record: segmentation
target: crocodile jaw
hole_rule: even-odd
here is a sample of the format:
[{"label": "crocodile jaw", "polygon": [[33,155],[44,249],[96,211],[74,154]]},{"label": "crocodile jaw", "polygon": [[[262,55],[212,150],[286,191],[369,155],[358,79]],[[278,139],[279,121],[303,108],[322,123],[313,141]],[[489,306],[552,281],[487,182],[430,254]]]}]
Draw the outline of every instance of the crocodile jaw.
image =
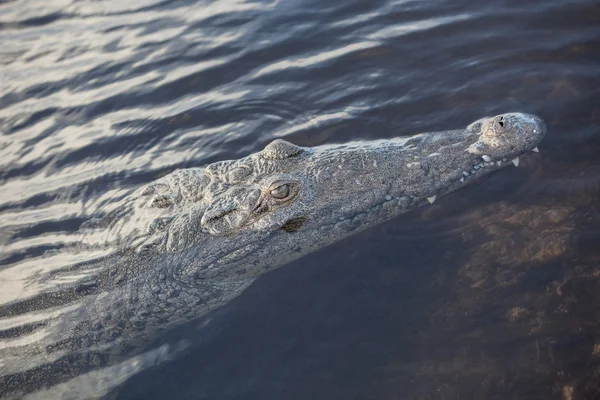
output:
[{"label": "crocodile jaw", "polygon": [[[312,215],[316,225],[326,225],[368,227],[422,205],[430,203],[472,181],[474,177],[486,174],[510,164],[510,159],[518,163],[519,156],[535,150],[546,132],[545,123],[538,117],[525,114],[512,113],[480,120],[465,129],[422,134],[407,138],[351,143],[345,145],[316,148],[313,156],[311,175],[315,177],[313,182],[317,193]],[[491,129],[499,122],[503,121],[505,131]],[[487,150],[491,155],[485,154],[480,150]],[[377,217],[372,216],[373,211],[377,211]],[[357,219],[355,223],[343,222]]]}]

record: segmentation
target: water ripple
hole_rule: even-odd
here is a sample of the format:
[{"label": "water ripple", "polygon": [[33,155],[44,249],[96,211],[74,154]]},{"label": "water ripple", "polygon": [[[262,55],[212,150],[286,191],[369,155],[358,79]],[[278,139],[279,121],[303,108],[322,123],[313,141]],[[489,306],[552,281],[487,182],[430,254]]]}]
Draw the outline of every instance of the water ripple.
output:
[{"label": "water ripple", "polygon": [[[322,308],[353,286],[361,273],[375,286],[348,297],[372,321],[380,313],[405,328],[405,318],[422,325],[422,319],[403,306],[416,299],[429,307],[427,319],[444,318],[443,329],[432,325],[423,337],[433,340],[452,321],[466,325],[438,338],[438,346],[463,334],[494,337],[480,320],[457,316],[491,301],[481,315],[495,315],[497,302],[526,301],[536,287],[552,288],[596,276],[598,226],[596,205],[600,196],[598,74],[597,70],[599,7],[588,0],[537,2],[508,0],[474,3],[449,1],[427,2],[412,1],[300,2],[227,0],[209,1],[131,0],[17,0],[0,2],[0,346],[0,397],[4,388],[35,390],[32,376],[55,388],[38,396],[77,391],[100,396],[155,365],[160,364],[186,346],[154,347],[111,363],[81,346],[81,354],[49,349],[21,358],[19,345],[58,340],[46,336],[60,315],[83,321],[82,304],[96,296],[108,301],[91,277],[109,273],[112,251],[105,244],[117,240],[108,232],[81,234],[80,225],[91,217],[118,214],[121,203],[139,187],[178,168],[197,167],[213,161],[236,158],[259,150],[277,136],[305,145],[391,137],[459,127],[485,115],[515,110],[540,114],[549,122],[549,133],[538,154],[526,158],[519,169],[507,169],[428,208],[361,236],[359,245],[392,260],[342,258],[343,270],[332,279],[342,286],[316,292]],[[238,388],[258,378],[247,371],[266,371],[284,381],[286,368],[300,368],[286,357],[285,367],[271,371],[266,358],[238,358],[252,349],[235,347],[245,339],[222,345],[214,359],[203,353],[211,362],[195,367],[222,384],[205,381],[199,392],[211,398],[232,398],[222,390],[236,380],[230,365],[240,365]],[[486,397],[491,393],[460,391],[455,382],[418,385],[401,379],[420,379],[417,365],[428,379],[435,368],[425,362],[391,374],[408,397],[425,396],[432,387],[455,388],[457,398]],[[378,366],[369,352],[360,375],[384,391],[392,385],[380,372],[397,370],[388,364],[388,354],[400,365],[410,351],[395,340]],[[529,307],[542,309],[554,301],[563,304],[519,323],[555,326],[578,319],[564,311],[575,304],[594,303],[595,296],[568,305],[563,295]],[[427,258],[430,275],[424,277],[402,265],[390,272],[397,259],[398,243],[414,243],[428,249],[405,259],[408,264]],[[325,381],[330,388],[354,388],[337,375],[344,368],[332,369],[322,360],[315,362],[315,382],[335,374],[341,381]],[[355,351],[362,338],[348,339],[349,330],[361,335],[355,324],[332,335],[353,343],[340,359]],[[330,309],[315,331],[328,330],[345,317]],[[360,252],[351,243],[317,256],[325,258]],[[321,269],[303,288],[334,284]],[[457,303],[437,305],[438,286],[456,295]],[[392,289],[378,281],[377,276],[411,276]],[[555,331],[541,337],[542,328],[524,337],[557,342]],[[495,370],[502,362],[492,357],[489,374],[505,378],[511,374]],[[263,320],[263,326],[285,326],[289,317]],[[482,344],[472,366],[493,352]],[[564,365],[575,365],[569,355],[557,352]],[[336,344],[329,343],[320,354],[335,354]],[[272,303],[260,318],[278,315]],[[235,360],[222,356],[228,348],[237,349]],[[512,318],[528,314],[512,304]],[[332,398],[349,398],[357,392],[330,394]],[[391,397],[369,386],[365,393]],[[290,344],[279,336],[270,338],[284,347]],[[316,346],[314,337],[296,339]],[[391,332],[385,322],[376,332]],[[302,335],[294,328],[284,336]],[[448,366],[453,377],[462,372]],[[509,366],[526,370],[518,361]],[[439,263],[445,271],[431,271]],[[228,367],[217,377],[221,364]]]}]

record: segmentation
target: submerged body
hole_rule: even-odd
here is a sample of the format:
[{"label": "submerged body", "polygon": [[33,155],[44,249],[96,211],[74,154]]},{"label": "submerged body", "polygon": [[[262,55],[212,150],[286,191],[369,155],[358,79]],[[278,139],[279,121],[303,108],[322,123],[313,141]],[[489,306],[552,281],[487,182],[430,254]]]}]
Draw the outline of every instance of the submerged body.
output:
[{"label": "submerged body", "polygon": [[[84,242],[93,247],[98,240],[119,249],[115,255],[102,259],[96,272],[78,283],[79,287],[91,288],[81,297],[77,288],[60,305],[68,305],[63,312],[36,320],[25,334],[18,333],[0,346],[0,391],[0,395],[33,392],[41,379],[51,386],[92,370],[115,374],[114,366],[130,366],[139,345],[159,332],[198,317],[236,297],[256,278],[266,272],[362,230],[426,204],[472,181],[475,177],[496,170],[536,148],[546,132],[545,123],[538,117],[517,112],[477,121],[463,129],[423,134],[410,137],[305,148],[277,139],[260,152],[237,160],[218,162],[205,167],[176,171],[142,189],[127,199],[117,211],[84,226]],[[88,264],[79,264],[70,268],[85,270]],[[46,302],[42,307],[51,307],[53,302]],[[71,381],[70,387],[82,384]],[[15,309],[28,307],[20,303]]]}]

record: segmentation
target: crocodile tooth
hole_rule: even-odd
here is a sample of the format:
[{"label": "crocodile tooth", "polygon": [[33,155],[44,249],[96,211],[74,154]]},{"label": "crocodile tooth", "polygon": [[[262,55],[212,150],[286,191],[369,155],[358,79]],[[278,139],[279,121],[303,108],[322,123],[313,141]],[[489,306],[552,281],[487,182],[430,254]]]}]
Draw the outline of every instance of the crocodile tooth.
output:
[{"label": "crocodile tooth", "polygon": [[491,162],[492,160],[492,158],[488,155],[483,155],[482,158],[485,162]]},{"label": "crocodile tooth", "polygon": [[465,178],[464,180],[464,177],[462,177],[458,180],[461,182],[464,182]]},{"label": "crocodile tooth", "polygon": [[433,204],[434,203],[436,199],[436,195],[434,195],[432,196],[427,198],[428,202],[431,204]]},{"label": "crocodile tooth", "polygon": [[462,172],[462,173],[465,177],[469,176],[469,172],[465,171]]},{"label": "crocodile tooth", "polygon": [[516,157],[516,158],[512,160],[512,162],[517,168],[519,164],[519,157]]},{"label": "crocodile tooth", "polygon": [[536,147],[531,150],[534,152],[539,153],[539,151],[538,147]]},{"label": "crocodile tooth", "polygon": [[501,166],[502,162],[500,161],[498,161],[496,162],[498,166]]}]

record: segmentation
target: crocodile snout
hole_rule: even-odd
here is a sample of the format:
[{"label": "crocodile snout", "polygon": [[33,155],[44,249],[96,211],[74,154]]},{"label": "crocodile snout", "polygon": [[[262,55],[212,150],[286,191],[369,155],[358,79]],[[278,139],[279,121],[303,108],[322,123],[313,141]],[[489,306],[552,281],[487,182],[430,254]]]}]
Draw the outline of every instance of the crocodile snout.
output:
[{"label": "crocodile snout", "polygon": [[546,124],[540,117],[531,114],[517,113],[508,113],[480,120],[468,127],[480,135],[477,142],[471,145],[468,150],[472,154],[492,160],[498,160],[504,158],[512,159],[521,155],[529,151],[535,151],[538,145],[543,138],[546,132]]}]

